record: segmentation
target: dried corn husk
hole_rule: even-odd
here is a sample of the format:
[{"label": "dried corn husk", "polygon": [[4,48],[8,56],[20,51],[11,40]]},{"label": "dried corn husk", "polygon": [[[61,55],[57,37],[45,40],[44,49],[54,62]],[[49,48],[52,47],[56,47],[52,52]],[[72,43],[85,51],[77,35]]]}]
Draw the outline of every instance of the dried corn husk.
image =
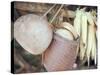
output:
[{"label": "dried corn husk", "polygon": [[80,58],[82,61],[85,56],[85,54],[87,46],[87,30],[88,26],[87,21],[87,16],[85,12],[84,11],[80,14],[82,15],[81,18],[81,34],[80,47]]},{"label": "dried corn husk", "polygon": [[80,37],[81,31],[81,16],[82,10],[81,12],[78,8],[76,11],[76,16],[74,20],[74,27]]},{"label": "dried corn husk", "polygon": [[96,49],[97,51],[96,43],[97,45],[96,36],[97,38],[96,33],[96,28],[95,27],[97,26],[94,26],[98,23],[96,23],[97,19],[96,21],[96,15],[93,15],[92,12],[87,12],[83,9],[79,9],[81,10],[77,9],[76,14],[76,16],[74,20],[74,26],[80,37],[80,49],[79,53],[80,51],[79,56],[81,61],[82,61],[86,59],[87,59],[88,65],[89,67],[90,63],[90,58],[93,58],[91,59],[95,61],[95,65],[96,63]]}]

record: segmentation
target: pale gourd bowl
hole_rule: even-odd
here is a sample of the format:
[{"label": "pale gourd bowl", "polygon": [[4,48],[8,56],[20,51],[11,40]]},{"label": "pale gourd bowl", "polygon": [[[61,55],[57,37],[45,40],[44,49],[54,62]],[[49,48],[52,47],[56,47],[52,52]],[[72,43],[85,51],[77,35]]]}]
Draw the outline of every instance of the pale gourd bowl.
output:
[{"label": "pale gourd bowl", "polygon": [[14,37],[23,48],[27,51],[35,55],[42,54],[48,47],[51,42],[53,34],[52,33],[52,29],[47,20],[44,16],[44,18],[40,18],[42,17],[34,14],[28,14],[23,16],[22,16],[17,19],[14,24]]}]

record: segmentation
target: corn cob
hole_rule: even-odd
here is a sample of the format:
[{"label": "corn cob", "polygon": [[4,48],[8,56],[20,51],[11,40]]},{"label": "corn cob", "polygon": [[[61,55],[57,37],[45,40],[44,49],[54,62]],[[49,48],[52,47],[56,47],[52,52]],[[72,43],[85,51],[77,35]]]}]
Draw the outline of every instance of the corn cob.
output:
[{"label": "corn cob", "polygon": [[80,55],[80,60],[83,60],[85,55],[85,50],[86,52],[82,39],[80,37],[80,51],[79,55],[80,53],[79,57]]},{"label": "corn cob", "polygon": [[82,61],[86,58],[88,63],[88,67],[90,64],[90,58],[92,58],[95,62],[96,65],[96,36],[97,38],[96,34],[96,30],[95,25],[97,24],[96,21],[97,23],[96,16],[97,15],[93,15],[92,12],[85,12],[85,8],[81,9],[80,10],[78,9],[77,8],[76,15],[76,16],[74,20],[74,26],[77,32],[80,37],[80,49],[79,53],[80,51],[79,56],[80,60]]},{"label": "corn cob", "polygon": [[85,12],[84,11],[80,14],[82,14],[81,17],[81,31],[82,29],[80,40],[81,38],[80,43],[80,60],[84,60],[82,59],[84,58],[87,46],[87,26],[88,28],[87,20],[87,16]]},{"label": "corn cob", "polygon": [[88,66],[89,66],[90,60],[90,53],[92,52],[93,42],[93,33],[94,33],[93,29],[91,25],[89,25],[88,38],[88,43],[87,47],[86,56],[88,62]]},{"label": "corn cob", "polygon": [[83,12],[79,10],[79,7],[76,11],[76,16],[74,20],[74,27],[79,36],[80,36],[81,32],[81,12]]},{"label": "corn cob", "polygon": [[87,16],[85,12],[82,12],[82,23],[81,21],[82,25],[81,23],[82,27],[81,25],[82,29],[82,41],[84,45],[84,46],[86,50],[87,44],[86,46],[87,42],[87,26],[88,28],[87,20]]},{"label": "corn cob", "polygon": [[90,12],[92,16],[90,17],[92,17],[95,24],[96,26],[97,24],[96,12],[97,11],[93,10]]},{"label": "corn cob", "polygon": [[[96,33],[95,26],[95,22],[91,13],[89,11],[87,14],[88,19],[89,27],[88,39],[88,43],[87,52],[88,66],[89,66],[89,57],[91,57],[95,62],[96,65]],[[91,56],[90,54],[91,52]]]},{"label": "corn cob", "polygon": [[95,37],[94,37],[92,50],[91,55],[92,61],[93,59],[96,65],[96,42]]},{"label": "corn cob", "polygon": [[94,60],[95,61],[95,65],[96,63],[96,32],[93,26],[93,43],[91,55],[92,60]]},{"label": "corn cob", "polygon": [[95,25],[92,14],[90,12],[86,12],[88,20],[89,25]]}]

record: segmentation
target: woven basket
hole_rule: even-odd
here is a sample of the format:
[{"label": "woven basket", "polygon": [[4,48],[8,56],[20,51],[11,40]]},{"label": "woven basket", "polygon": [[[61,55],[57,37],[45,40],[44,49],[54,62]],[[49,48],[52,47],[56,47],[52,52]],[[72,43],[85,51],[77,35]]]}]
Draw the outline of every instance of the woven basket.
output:
[{"label": "woven basket", "polygon": [[79,42],[80,41],[76,41],[68,40],[55,33],[54,32],[54,37],[52,42],[51,43],[51,44],[45,52],[44,51],[43,58],[43,64],[46,69],[46,70],[50,72],[51,71],[62,71],[71,70],[73,67],[73,65],[75,62],[77,54],[77,50]]}]

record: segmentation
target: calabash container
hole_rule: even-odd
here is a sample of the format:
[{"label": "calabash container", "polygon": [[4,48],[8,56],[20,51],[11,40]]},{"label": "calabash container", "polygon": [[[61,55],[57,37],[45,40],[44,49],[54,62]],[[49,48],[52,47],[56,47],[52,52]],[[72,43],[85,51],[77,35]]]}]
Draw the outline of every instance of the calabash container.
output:
[{"label": "calabash container", "polygon": [[79,42],[78,40],[69,40],[65,38],[64,38],[58,34],[54,33],[54,37],[51,44],[50,45],[46,51],[44,52],[43,57],[43,64],[47,71],[51,72],[52,71],[64,71],[73,69],[73,65],[75,62],[77,55],[77,50]]},{"label": "calabash container", "polygon": [[52,39],[52,29],[48,23],[47,19],[45,18],[47,17],[41,18],[41,16],[33,14],[26,14],[28,15],[24,15],[17,19],[15,23],[14,24],[14,37],[23,48],[27,51],[33,54],[34,55],[38,55],[43,53],[48,47]]}]

